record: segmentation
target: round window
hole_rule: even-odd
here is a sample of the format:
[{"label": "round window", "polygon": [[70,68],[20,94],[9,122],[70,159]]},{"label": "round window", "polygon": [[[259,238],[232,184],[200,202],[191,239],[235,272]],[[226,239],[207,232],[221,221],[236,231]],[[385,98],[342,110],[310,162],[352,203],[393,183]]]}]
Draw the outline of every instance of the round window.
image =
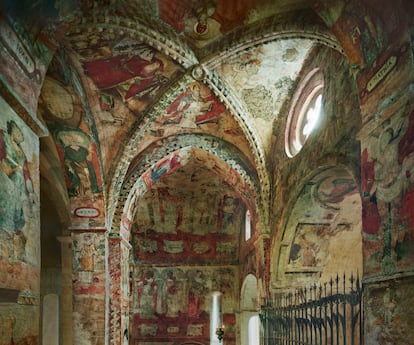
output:
[{"label": "round window", "polygon": [[293,157],[300,151],[317,124],[322,112],[323,88],[324,90],[323,76],[319,69],[314,69],[303,79],[293,97],[291,107],[289,112],[285,136],[285,149],[288,156]]}]

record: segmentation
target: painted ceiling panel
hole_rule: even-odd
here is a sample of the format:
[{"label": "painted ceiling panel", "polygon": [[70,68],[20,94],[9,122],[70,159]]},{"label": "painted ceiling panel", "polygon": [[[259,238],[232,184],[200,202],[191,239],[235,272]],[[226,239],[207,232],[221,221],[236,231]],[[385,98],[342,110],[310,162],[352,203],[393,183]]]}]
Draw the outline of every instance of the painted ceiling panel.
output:
[{"label": "painted ceiling panel", "polygon": [[[206,87],[203,83],[195,81],[191,78],[187,78],[178,84],[170,88],[171,93],[168,97],[161,98],[152,109],[149,120],[143,125],[140,131],[137,135],[140,144],[135,153],[136,156],[143,150],[152,145],[157,141],[167,138],[188,133],[210,134],[213,141],[215,137],[218,139],[217,144],[220,139],[225,141],[237,147],[253,163],[253,158],[250,147],[242,130],[237,122],[210,89]],[[194,143],[198,140],[195,136]],[[171,98],[171,94],[175,96]]]},{"label": "painted ceiling panel", "polygon": [[312,46],[312,41],[307,39],[285,39],[272,42],[252,49],[252,50],[223,63],[214,71],[223,81],[226,86],[239,100],[251,117],[257,132],[260,136],[265,149],[269,146],[272,127],[268,125],[277,118],[282,105],[288,93],[302,66],[303,62]]},{"label": "painted ceiling panel", "polygon": [[[106,195],[113,230],[119,229],[124,212],[133,212],[131,236],[135,261],[149,264],[236,264],[239,256],[239,243],[246,210],[263,206],[263,196],[268,186],[267,170],[261,160],[270,146],[272,125],[312,45],[309,39],[282,39],[259,45],[248,43],[234,53],[229,52],[230,59],[204,60],[207,50],[233,30],[259,21],[281,13],[308,7],[308,0],[251,1],[190,1],[160,0],[156,2],[143,0],[133,3],[115,1],[104,10],[92,7],[72,23],[78,23],[64,35],[64,43],[55,56],[45,83],[39,109],[44,112],[44,117],[57,144],[73,211],[98,205],[99,220],[103,225],[105,213],[102,194],[96,199],[96,194],[110,192]],[[76,163],[89,168],[89,174],[81,175],[74,170]],[[95,226],[94,219],[80,219],[76,226]],[[125,205],[132,195],[139,201],[132,208]],[[84,157],[72,155],[75,146],[84,153]],[[200,75],[190,73],[198,68]],[[142,187],[141,194],[132,191]],[[68,136],[74,143],[64,142]],[[104,186],[102,180],[111,182]],[[83,178],[87,183],[78,183]]]},{"label": "painted ceiling panel", "polygon": [[158,0],[158,17],[177,32],[185,35],[190,44],[196,47],[202,47],[209,44],[238,27],[251,23],[257,20],[283,12],[308,7],[310,2],[305,0],[288,1],[286,0],[246,0],[242,1],[236,0],[213,0],[205,1],[199,0],[193,1],[171,0]]},{"label": "painted ceiling panel", "polygon": [[126,37],[116,41],[102,42],[97,39],[96,45],[77,51],[84,57],[83,66],[85,74],[91,78],[99,94],[101,111],[110,112],[114,106],[115,99],[120,101],[128,107],[138,118],[150,102],[165,88],[182,73],[182,69],[173,60],[149,46]]}]

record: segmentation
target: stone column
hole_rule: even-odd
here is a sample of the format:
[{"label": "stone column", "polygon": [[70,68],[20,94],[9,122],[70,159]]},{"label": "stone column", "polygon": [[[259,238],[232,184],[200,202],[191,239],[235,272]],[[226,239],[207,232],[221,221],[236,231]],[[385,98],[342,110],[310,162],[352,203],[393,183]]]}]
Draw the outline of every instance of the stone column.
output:
[{"label": "stone column", "polygon": [[256,270],[257,268],[256,276],[260,277],[258,283],[259,293],[260,297],[266,297],[269,293],[270,280],[271,248],[271,241],[270,236],[267,232],[263,232],[258,238],[255,242],[256,262]]},{"label": "stone column", "polygon": [[129,325],[129,301],[130,297],[129,280],[129,256],[131,245],[118,234],[111,234],[108,239],[108,249],[109,293],[108,305],[107,306],[110,329],[109,330],[109,343],[112,345],[128,344],[128,340],[130,336]]}]

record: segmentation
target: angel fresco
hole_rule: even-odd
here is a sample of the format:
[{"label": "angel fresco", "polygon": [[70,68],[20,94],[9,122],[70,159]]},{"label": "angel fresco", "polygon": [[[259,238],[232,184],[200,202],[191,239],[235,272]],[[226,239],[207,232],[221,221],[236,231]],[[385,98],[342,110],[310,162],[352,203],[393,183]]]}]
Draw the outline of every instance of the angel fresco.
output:
[{"label": "angel fresco", "polygon": [[119,55],[103,60],[84,62],[85,73],[90,76],[98,88],[102,90],[114,90],[120,94],[125,102],[134,97],[136,97],[142,100],[152,97],[168,82],[168,78],[162,74],[164,70],[164,65],[162,61],[155,56],[155,50],[145,45],[141,45],[134,51],[134,55]]},{"label": "angel fresco", "polygon": [[157,122],[166,125],[170,124],[185,128],[197,128],[198,125],[208,122],[217,122],[217,116],[218,116],[225,111],[224,105],[217,100],[207,88],[198,83],[194,83],[188,87],[186,91],[179,96],[174,102],[167,106],[165,115],[160,118]]}]

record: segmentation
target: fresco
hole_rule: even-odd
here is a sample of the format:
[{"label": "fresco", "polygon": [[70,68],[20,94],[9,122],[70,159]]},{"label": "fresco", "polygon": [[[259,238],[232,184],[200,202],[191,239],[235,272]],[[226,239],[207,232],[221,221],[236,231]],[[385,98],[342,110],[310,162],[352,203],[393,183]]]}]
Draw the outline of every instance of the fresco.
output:
[{"label": "fresco", "polygon": [[386,273],[391,273],[397,270],[405,270],[411,268],[414,252],[414,221],[411,208],[414,192],[413,170],[414,158],[414,148],[413,144],[414,132],[414,113],[397,115],[384,123],[376,132],[371,135],[363,147],[362,160],[362,184],[364,191],[364,215],[363,213],[366,263],[365,269],[368,273],[373,274],[381,272]]},{"label": "fresco", "polygon": [[[222,139],[198,133],[186,133],[176,137],[169,136],[153,143],[149,146],[131,163],[128,174],[128,178],[132,180],[137,179],[137,177],[143,175],[148,168],[149,162],[155,162],[158,157],[163,157],[169,155],[172,147],[176,150],[178,148],[192,147],[201,149],[219,158],[225,162],[241,176],[249,185],[252,190],[258,190],[258,178],[257,173],[248,157],[247,157],[239,150],[244,147],[232,145],[228,142]],[[215,164],[211,158],[203,159],[208,161],[208,166],[213,167]],[[221,171],[216,168],[217,172]]]},{"label": "fresco", "polygon": [[88,125],[85,119],[85,114],[78,97],[73,91],[72,87],[66,86],[58,80],[48,76],[45,80],[39,106],[39,111],[46,122],[56,144],[57,151],[62,167],[68,194],[71,199],[72,214],[74,221],[73,226],[85,225],[95,227],[103,224],[104,220],[102,188],[102,175],[98,155],[98,150]]},{"label": "fresco", "polygon": [[182,128],[197,128],[197,125],[210,122],[217,122],[217,116],[221,115],[226,110],[223,104],[221,104],[203,84],[196,82],[189,86],[187,90],[176,98],[174,102],[166,107],[165,112],[157,121],[163,125],[167,125],[172,124],[177,125]]},{"label": "fresco", "polygon": [[22,121],[18,119],[8,107],[2,102],[3,115],[0,120],[0,183],[2,187],[0,191],[0,257],[2,264],[9,268],[8,272],[15,272],[2,277],[2,286],[20,289],[37,289],[38,278],[36,272],[40,263],[39,238],[39,220],[34,216],[39,210],[39,197],[38,192],[39,182],[35,172],[38,167],[38,140]]},{"label": "fresco", "polygon": [[164,338],[170,341],[178,341],[178,339],[205,341],[209,338],[209,317],[212,291],[221,291],[223,295],[222,306],[226,325],[230,330],[235,321],[233,310],[236,302],[234,294],[235,272],[233,267],[208,268],[202,267],[174,267],[166,268],[150,266],[152,267],[138,268],[134,274],[133,293],[134,297],[133,308],[134,315],[133,338],[138,340],[151,342],[157,339]]},{"label": "fresco", "polygon": [[325,237],[329,236],[329,225],[321,224],[298,224],[293,243],[290,251],[289,264],[294,267],[323,267],[328,256],[328,244]]},{"label": "fresco", "polygon": [[227,31],[243,23],[247,16],[248,12],[256,2],[251,1],[247,1],[242,4],[237,4],[233,1],[208,1],[210,2],[203,1],[187,2],[159,0],[158,3],[160,18],[173,27],[178,32],[186,31],[200,39],[212,38],[221,31]]},{"label": "fresco", "polygon": [[258,132],[262,137],[264,143],[264,147],[268,147],[270,141],[271,129],[268,125],[268,121],[277,118],[285,97],[285,90],[291,88],[302,66],[303,61],[313,44],[312,40],[302,39],[292,39],[288,40],[278,40],[253,49],[234,58],[225,61],[215,69],[215,73],[221,78],[225,84],[239,99],[245,106],[257,127]]},{"label": "fresco", "polygon": [[73,270],[77,278],[74,278],[75,290],[78,294],[100,294],[104,292],[105,252],[104,236],[99,233],[90,232],[86,233],[73,233],[72,237],[73,255]]},{"label": "fresco", "polygon": [[387,9],[383,8],[379,12],[374,1],[350,1],[336,0],[333,4],[326,1],[317,1],[315,5],[316,10],[328,26],[330,26],[343,47],[351,65],[358,68],[371,67],[375,60],[389,44],[389,35],[398,28],[397,18],[385,14],[394,12],[392,4],[384,4]]},{"label": "fresco", "polygon": [[[152,100],[156,96],[177,77],[181,70],[170,58],[165,56],[149,46],[145,44],[127,38],[117,39],[115,44],[111,43],[103,42],[96,38],[93,45],[104,55],[92,58],[87,55],[87,51],[82,52],[86,55],[87,61],[83,61],[83,67],[86,75],[91,78],[99,93],[99,103],[102,111],[107,111],[112,108],[114,102],[113,97],[122,101],[131,111],[137,115],[141,113]],[[89,45],[87,49],[92,49]]]},{"label": "fresco", "polygon": [[[173,90],[173,97],[161,98],[152,111],[153,113],[153,120],[147,124],[147,128],[140,138],[140,148],[146,148],[153,144],[161,139],[168,139],[172,134],[191,133],[208,133],[215,137],[221,138],[236,146],[241,151],[253,162],[253,157],[248,143],[240,126],[235,119],[231,116],[222,103],[203,83],[197,82],[189,78]],[[213,143],[220,144],[212,138]]]},{"label": "fresco", "polygon": [[297,199],[290,215],[278,254],[278,273],[272,278],[282,282],[288,281],[293,284],[303,282],[309,279],[309,274],[313,274],[315,280],[325,282],[338,273],[355,274],[362,271],[361,200],[355,181],[345,169],[339,168],[327,168],[312,178],[304,187]]},{"label": "fresco", "polygon": [[407,343],[407,339],[411,339],[412,330],[414,325],[411,308],[406,307],[414,302],[414,296],[412,287],[414,283],[413,278],[409,277],[406,281],[391,280],[381,285],[377,285],[365,286],[366,293],[365,296],[366,306],[364,320],[366,324],[365,343],[369,345]]},{"label": "fresco", "polygon": [[130,245],[127,246],[121,243],[121,289],[122,293],[120,297],[121,297],[121,328],[123,336],[122,343],[124,345],[129,345],[130,329],[130,299],[132,288],[132,278],[131,280],[132,273],[130,273]]},{"label": "fresco", "polygon": [[[248,185],[240,176],[223,161],[204,151],[193,148],[185,148],[161,159],[142,175],[135,184],[133,193],[128,197],[130,199],[126,207],[122,234],[132,225],[131,234],[134,243],[135,259],[141,261],[154,260],[158,262],[168,261],[177,262],[181,261],[190,262],[194,258],[207,262],[233,262],[238,245],[237,240],[243,224],[247,205],[254,202],[254,198]],[[181,185],[179,190],[174,186]]]},{"label": "fresco", "polygon": [[0,344],[5,345],[25,344],[34,345],[39,344],[38,328],[39,322],[39,314],[33,305],[5,304],[0,305]]},{"label": "fresco", "polygon": [[[2,298],[0,309],[0,344],[11,344],[15,341],[36,344],[38,335],[39,310],[33,307],[39,303],[40,277],[40,238],[39,234],[40,224],[38,215],[40,211],[39,200],[39,180],[37,172],[39,168],[38,158],[39,143],[38,138],[0,97],[0,108],[2,112],[0,119],[0,260],[1,269],[0,274],[0,294]],[[13,291],[12,295],[9,296],[8,291]]]},{"label": "fresco", "polygon": [[78,344],[85,345],[90,344],[90,339],[93,337],[96,344],[104,344],[104,336],[100,334],[96,334],[96,329],[104,329],[105,322],[102,313],[104,309],[106,285],[105,246],[105,236],[104,232],[72,232],[72,266],[73,272],[72,276],[73,288],[73,341]]},{"label": "fresco", "polygon": [[267,17],[280,11],[280,2],[268,1],[263,0],[259,1],[250,0],[246,0],[242,2],[235,0],[212,0],[208,1],[198,0],[194,1],[166,0],[158,0],[158,8],[159,18],[172,27],[178,33],[184,34],[192,43],[198,47],[202,47],[221,37],[232,30],[254,21]]},{"label": "fresco", "polygon": [[[3,77],[2,82],[14,93],[19,95],[19,100],[34,118],[36,113],[37,105],[37,101],[46,69],[52,55],[52,53],[48,46],[48,41],[36,32],[27,31],[21,24],[16,22],[11,24],[3,12],[0,18],[0,46],[4,54],[0,54],[0,71]],[[35,31],[34,27],[30,28]]]},{"label": "fresco", "polygon": [[[119,238],[109,237],[108,242],[108,266],[109,278],[111,283],[109,286],[109,316],[110,322],[109,331],[110,335],[114,340],[114,344],[121,344],[121,336],[123,341],[125,341],[125,328],[123,327],[122,312],[123,305],[122,296],[126,291],[132,291],[132,289],[125,290],[123,284],[125,276],[121,276],[126,272],[119,261],[123,258],[124,252]],[[126,335],[130,336],[129,331]]]},{"label": "fresco", "polygon": [[[203,173],[195,173],[191,176],[199,182],[190,184],[194,187],[185,186],[179,191],[170,191],[168,186],[173,180],[164,181],[165,186],[155,186],[149,191],[139,204],[136,222],[133,226],[132,235],[135,246],[135,256],[137,260],[152,260],[159,261],[190,262],[195,259],[210,262],[214,261],[221,262],[225,260],[230,261],[234,258],[238,248],[237,241],[244,219],[245,207],[241,199],[233,192],[223,192],[229,188],[218,179],[214,182],[209,174],[209,187],[212,188],[212,183],[217,183],[214,192],[210,189],[198,188],[197,184],[203,181]],[[178,174],[176,178],[186,180],[185,175]]]}]

